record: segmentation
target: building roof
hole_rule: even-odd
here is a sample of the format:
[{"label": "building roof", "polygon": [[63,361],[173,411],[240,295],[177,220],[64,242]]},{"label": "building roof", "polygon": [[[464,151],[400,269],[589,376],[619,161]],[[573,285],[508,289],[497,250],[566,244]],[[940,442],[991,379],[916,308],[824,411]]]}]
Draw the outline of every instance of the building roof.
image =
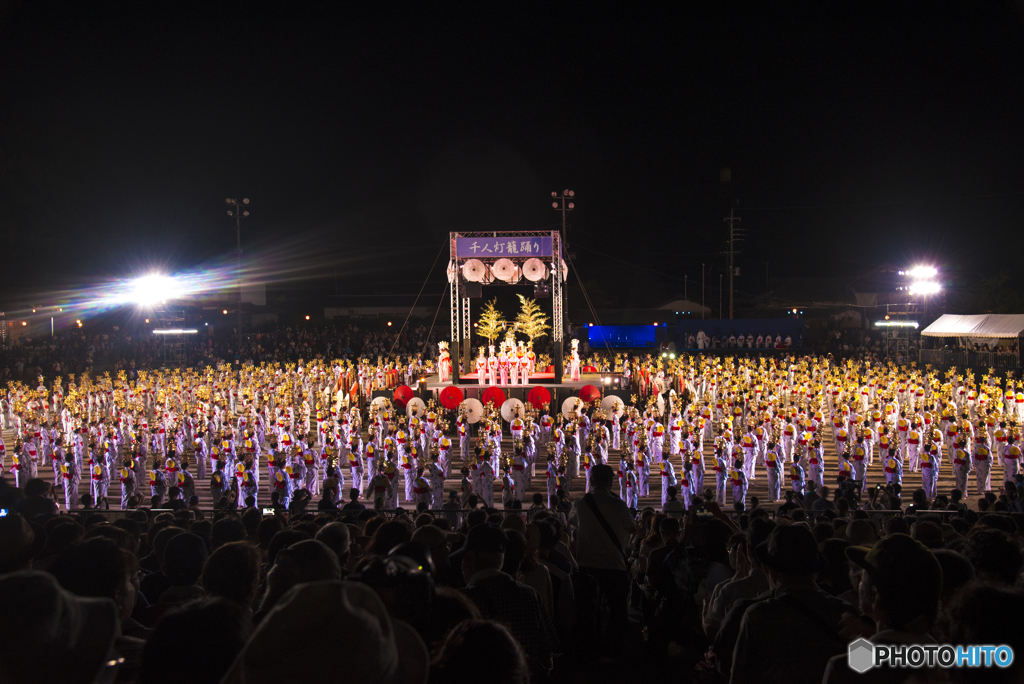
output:
[{"label": "building roof", "polygon": [[1024,332],[1024,314],[992,314],[972,315],[944,314],[921,332],[921,336],[936,337],[970,337],[993,338],[1015,338]]}]

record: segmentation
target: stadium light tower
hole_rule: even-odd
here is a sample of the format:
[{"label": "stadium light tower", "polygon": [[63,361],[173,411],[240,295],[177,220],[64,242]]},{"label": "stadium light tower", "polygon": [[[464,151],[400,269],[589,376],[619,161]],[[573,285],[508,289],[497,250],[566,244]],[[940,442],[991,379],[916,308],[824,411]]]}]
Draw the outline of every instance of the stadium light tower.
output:
[{"label": "stadium light tower", "polygon": [[925,297],[939,293],[942,289],[941,283],[934,279],[938,274],[938,270],[932,266],[918,265],[901,273],[911,280],[907,289],[911,296],[920,296]]},{"label": "stadium light tower", "polygon": [[[555,191],[551,191],[552,203],[552,208],[561,212],[562,218],[562,240],[561,249],[564,253],[567,260],[572,261],[573,255],[569,251],[567,237],[567,214],[575,208],[574,199],[574,191],[569,189],[564,189],[560,195]],[[567,311],[568,306],[567,287],[568,282],[564,282],[561,291],[562,295],[561,304],[563,311]],[[564,317],[564,324],[568,329],[568,317]],[[561,368],[560,363],[556,364],[556,368]],[[558,264],[556,262],[553,267],[558,268]]]},{"label": "stadium light tower", "polygon": [[239,365],[241,365],[242,343],[242,315],[241,311],[243,294],[242,293],[242,277],[240,233],[240,227],[242,219],[249,216],[248,210],[244,209],[244,206],[249,204],[249,199],[245,198],[241,200],[241,205],[237,198],[227,198],[226,203],[234,208],[227,211],[228,215],[234,217],[236,221],[237,259],[238,299],[237,324],[237,350],[239,361]]},{"label": "stadium light tower", "polygon": [[560,195],[554,191],[550,194],[553,200],[552,205],[553,209],[562,213],[562,232],[563,250],[567,249],[567,213],[575,208],[572,199],[574,196],[574,191],[567,189]]}]

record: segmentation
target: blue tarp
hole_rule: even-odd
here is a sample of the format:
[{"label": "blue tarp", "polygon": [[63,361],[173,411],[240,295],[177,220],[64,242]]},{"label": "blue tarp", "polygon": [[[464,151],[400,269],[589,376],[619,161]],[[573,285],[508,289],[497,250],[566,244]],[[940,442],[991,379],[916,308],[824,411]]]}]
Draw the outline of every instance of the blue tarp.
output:
[{"label": "blue tarp", "polygon": [[616,347],[655,347],[655,336],[657,328],[653,325],[636,325],[634,326],[594,326],[588,327],[589,341],[591,348],[599,348],[607,346]]}]

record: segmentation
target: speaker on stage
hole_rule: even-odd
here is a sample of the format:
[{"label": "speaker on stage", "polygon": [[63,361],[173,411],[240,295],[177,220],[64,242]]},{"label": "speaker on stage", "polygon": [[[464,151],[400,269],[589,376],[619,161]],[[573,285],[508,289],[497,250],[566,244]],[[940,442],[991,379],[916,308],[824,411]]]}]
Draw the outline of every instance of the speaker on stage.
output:
[{"label": "speaker on stage", "polygon": [[631,393],[628,388],[622,389],[606,388],[604,394],[606,396],[615,396],[622,400],[627,406],[631,404]]},{"label": "speaker on stage", "polygon": [[463,296],[467,298],[482,298],[482,283],[478,282],[467,282],[469,281],[463,283]]}]

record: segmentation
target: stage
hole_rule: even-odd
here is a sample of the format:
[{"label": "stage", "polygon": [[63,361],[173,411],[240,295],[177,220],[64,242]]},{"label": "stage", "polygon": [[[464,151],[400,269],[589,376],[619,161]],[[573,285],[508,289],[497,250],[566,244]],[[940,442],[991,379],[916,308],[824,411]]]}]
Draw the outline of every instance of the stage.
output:
[{"label": "stage", "polygon": [[[615,380],[622,381],[618,376],[614,377],[612,382],[607,385],[603,384],[602,375],[597,373],[582,374],[579,381],[573,382],[563,375],[562,382],[555,382],[554,373],[536,373],[530,376],[530,384],[508,385],[495,384],[508,396],[523,399],[520,393],[524,394],[534,387],[544,387],[553,393],[557,391],[577,393],[583,386],[592,385],[605,390],[616,390],[620,388],[619,384]],[[487,384],[479,385],[477,373],[461,376],[456,386],[467,396],[479,399],[481,393],[492,385]],[[427,376],[427,390],[437,394],[446,387],[453,385],[450,381],[441,383],[437,374]]]}]

